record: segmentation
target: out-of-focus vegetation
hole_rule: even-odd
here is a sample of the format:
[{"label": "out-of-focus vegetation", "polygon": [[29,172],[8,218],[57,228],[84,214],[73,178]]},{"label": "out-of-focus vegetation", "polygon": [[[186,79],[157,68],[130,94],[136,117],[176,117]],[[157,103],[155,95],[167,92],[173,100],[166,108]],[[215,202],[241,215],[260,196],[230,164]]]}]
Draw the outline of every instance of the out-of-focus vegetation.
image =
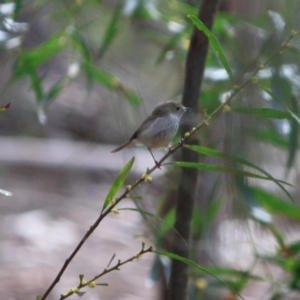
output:
[{"label": "out-of-focus vegetation", "polygon": [[[178,166],[199,168],[199,188],[192,223],[193,228],[190,261],[190,274],[189,299],[236,299],[241,295],[248,299],[253,294],[255,299],[298,299],[300,294],[299,270],[300,240],[299,230],[300,212],[298,195],[299,167],[299,124],[300,74],[299,65],[300,39],[296,32],[300,29],[300,7],[298,1],[249,1],[229,0],[221,3],[212,32],[225,58],[212,46],[208,55],[204,80],[199,101],[201,110],[193,118],[195,125],[226,101],[230,92],[237,89],[250,78],[252,82],[244,87],[219,114],[213,116],[198,133],[202,144],[189,146],[190,150],[201,154],[201,163],[187,166],[182,162],[174,162]],[[138,0],[116,1],[17,1],[0,4],[0,55],[2,80],[0,84],[4,100],[0,100],[1,119],[10,112],[6,104],[11,102],[15,112],[19,105],[34,107],[39,119],[30,121],[24,135],[60,136],[58,125],[54,134],[46,119],[52,111],[62,113],[54,106],[75,110],[80,122],[69,122],[69,113],[61,114],[60,123],[68,124],[72,137],[105,142],[116,142],[120,136],[115,137],[118,127],[134,128],[140,118],[140,109],[154,97],[157,104],[168,97],[181,98],[185,60],[193,24],[187,16],[197,14],[199,1],[149,1]],[[173,194],[176,187],[176,170],[167,174],[169,186],[155,213],[160,219],[153,232],[155,248],[171,258],[175,256],[162,251],[171,251],[170,244],[175,217]],[[150,276],[153,281],[163,278],[167,283],[170,266],[157,255]],[[1,134],[19,134],[12,118],[6,128],[1,120]],[[48,130],[33,129],[39,120]],[[122,132],[125,136],[132,131],[122,128]],[[4,95],[14,95],[15,99],[6,99]],[[281,47],[290,36],[289,43]],[[232,69],[233,79],[228,75]],[[156,101],[157,97],[167,97]],[[198,268],[203,265],[205,271]]]}]

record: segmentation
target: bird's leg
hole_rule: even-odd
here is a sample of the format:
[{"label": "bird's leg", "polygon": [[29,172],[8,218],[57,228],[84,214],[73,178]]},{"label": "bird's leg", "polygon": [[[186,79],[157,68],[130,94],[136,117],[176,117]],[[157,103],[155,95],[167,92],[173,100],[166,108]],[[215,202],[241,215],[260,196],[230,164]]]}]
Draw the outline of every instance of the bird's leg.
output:
[{"label": "bird's leg", "polygon": [[156,165],[160,170],[161,168],[161,164],[157,162],[151,150],[152,149],[148,147],[148,149],[152,157],[153,158]]}]

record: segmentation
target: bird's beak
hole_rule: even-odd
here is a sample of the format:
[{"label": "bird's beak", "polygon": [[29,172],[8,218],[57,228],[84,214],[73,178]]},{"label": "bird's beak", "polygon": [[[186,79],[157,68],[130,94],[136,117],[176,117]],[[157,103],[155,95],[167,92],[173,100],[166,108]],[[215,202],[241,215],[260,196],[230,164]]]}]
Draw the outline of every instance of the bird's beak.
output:
[{"label": "bird's beak", "polygon": [[185,112],[191,109],[192,108],[186,107],[184,107],[183,110]]}]

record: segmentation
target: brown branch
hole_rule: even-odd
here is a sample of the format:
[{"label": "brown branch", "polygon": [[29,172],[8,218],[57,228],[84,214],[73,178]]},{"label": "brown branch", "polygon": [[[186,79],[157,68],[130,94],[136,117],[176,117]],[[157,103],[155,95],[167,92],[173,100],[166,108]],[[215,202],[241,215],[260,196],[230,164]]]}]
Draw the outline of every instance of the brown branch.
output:
[{"label": "brown branch", "polygon": [[87,281],[83,279],[79,284],[77,287],[69,289],[69,290],[66,294],[62,294],[59,300],[62,300],[67,298],[72,295],[72,294],[77,293],[83,288],[92,284],[96,282],[94,281],[105,275],[113,271],[118,270],[122,266],[139,258],[144,254],[150,252],[154,251],[153,250],[152,246],[146,249],[144,248],[146,244],[142,243],[142,248],[138,253],[124,261],[122,261],[118,260],[118,261],[113,267],[109,268],[108,267],[103,270],[104,271],[100,273],[90,280]]}]

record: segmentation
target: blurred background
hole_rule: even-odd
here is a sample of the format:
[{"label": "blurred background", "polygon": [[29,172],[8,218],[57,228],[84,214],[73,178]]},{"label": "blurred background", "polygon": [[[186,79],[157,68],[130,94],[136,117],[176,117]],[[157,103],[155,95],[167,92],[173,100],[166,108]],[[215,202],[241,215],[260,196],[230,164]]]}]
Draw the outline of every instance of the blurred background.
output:
[{"label": "blurred background", "polygon": [[[0,7],[0,214],[0,299],[33,299],[46,290],[71,252],[100,213],[106,194],[119,171],[133,155],[137,159],[126,183],[132,183],[154,164],[150,155],[144,148],[131,148],[115,154],[109,153],[116,145],[125,142],[158,103],[172,99],[180,102],[184,78],[185,59],[193,26],[187,15],[196,14],[202,1],[184,0],[65,1],[17,0],[1,2]],[[193,221],[192,259],[201,265],[206,265],[222,282],[195,270],[191,270],[189,299],[236,299],[228,287],[232,287],[247,299],[299,299],[300,250],[299,176],[298,138],[299,134],[299,60],[300,38],[295,37],[287,49],[280,53],[257,76],[256,81],[235,97],[232,106],[243,108],[243,113],[233,112],[221,114],[199,133],[201,145],[244,159],[264,169],[276,178],[291,183],[284,190],[276,182],[252,178],[246,181],[229,173],[201,172]],[[106,267],[115,252],[117,259],[125,260],[141,250],[141,242],[169,251],[174,220],[174,203],[178,170],[170,167],[164,167],[153,174],[153,183],[139,187],[134,192],[144,200],[123,200],[119,208],[138,208],[152,213],[156,218],[130,210],[122,210],[119,215],[109,215],[84,246],[48,298],[55,299],[79,282],[78,275],[83,274],[88,279],[100,273]],[[270,57],[292,31],[300,28],[300,2],[295,0],[227,0],[221,2],[213,30],[232,68],[237,83]],[[163,299],[169,268],[168,260],[146,253],[142,258],[101,279],[110,286],[88,289],[81,299]],[[210,50],[200,100],[200,111],[186,114],[181,122],[197,122],[220,105],[232,87],[227,74],[214,51]],[[202,162],[236,167],[237,159],[205,157]],[[253,107],[270,108],[290,113],[288,117],[260,115]],[[161,157],[165,151],[155,151],[155,156]]]}]

